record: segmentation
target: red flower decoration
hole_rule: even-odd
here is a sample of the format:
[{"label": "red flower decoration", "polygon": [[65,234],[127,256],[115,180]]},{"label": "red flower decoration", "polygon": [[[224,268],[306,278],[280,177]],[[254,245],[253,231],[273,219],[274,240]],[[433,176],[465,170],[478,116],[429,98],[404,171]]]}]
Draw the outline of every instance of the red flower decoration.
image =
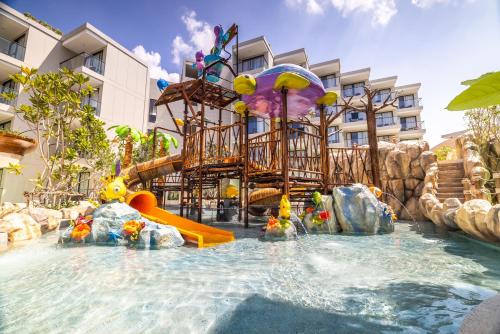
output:
[{"label": "red flower decoration", "polygon": [[330,215],[328,211],[321,211],[319,214],[319,218],[324,221],[328,220],[330,217]]}]

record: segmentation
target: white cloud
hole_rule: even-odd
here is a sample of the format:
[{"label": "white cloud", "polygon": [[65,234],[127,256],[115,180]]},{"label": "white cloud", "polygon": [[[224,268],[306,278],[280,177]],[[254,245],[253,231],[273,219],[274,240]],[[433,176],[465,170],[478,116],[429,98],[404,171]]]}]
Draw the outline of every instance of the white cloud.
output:
[{"label": "white cloud", "polygon": [[[361,12],[370,14],[372,17],[372,24],[375,26],[388,24],[393,16],[397,14],[397,9],[395,0],[285,0],[286,5],[292,8],[304,9],[309,14],[323,14],[327,7],[332,6],[337,10],[345,17]],[[411,0],[411,4],[420,8],[428,8],[441,3],[456,3],[462,1],[469,2],[473,2],[477,0]]]},{"label": "white cloud", "polygon": [[412,0],[411,3],[416,6],[420,8],[427,8],[431,7],[436,4],[441,3],[446,3],[450,1],[448,0]]},{"label": "white cloud", "polygon": [[168,73],[168,71],[161,67],[161,55],[157,52],[152,51],[148,52],[142,45],[137,45],[132,51],[135,55],[145,63],[146,63],[149,69],[149,74],[151,78],[158,79],[164,79],[170,82],[180,82],[180,75],[177,73]]},{"label": "white cloud", "polygon": [[188,33],[189,38],[186,42],[181,36],[177,35],[172,42],[172,59],[173,63],[180,65],[184,57],[194,58],[194,53],[199,50],[203,50],[206,55],[212,47],[214,42],[214,35],[212,26],[208,23],[197,19],[195,11],[190,11],[180,17]]}]

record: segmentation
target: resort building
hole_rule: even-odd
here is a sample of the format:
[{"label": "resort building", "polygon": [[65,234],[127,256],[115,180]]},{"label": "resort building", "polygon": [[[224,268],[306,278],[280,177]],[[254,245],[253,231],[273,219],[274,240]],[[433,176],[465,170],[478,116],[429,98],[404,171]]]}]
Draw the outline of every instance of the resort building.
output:
[{"label": "resort building", "polygon": [[[421,140],[425,132],[424,124],[421,118],[422,106],[419,94],[420,83],[401,86],[396,85],[397,76],[377,79],[370,78],[370,68],[366,68],[342,73],[340,59],[335,59],[310,65],[305,49],[299,49],[275,55],[264,35],[256,38],[239,43],[238,52],[233,48],[233,65],[240,73],[256,74],[275,65],[287,63],[295,64],[308,69],[320,77],[327,91],[335,91],[339,97],[339,102],[341,97],[355,105],[362,106],[359,99],[364,93],[363,86],[368,84],[372,87],[381,90],[374,102],[379,103],[383,102],[389,94],[397,94],[398,101],[396,107],[388,107],[377,113],[377,134],[380,140],[388,141]],[[364,112],[352,110],[337,118],[329,129],[330,135],[328,140],[331,147],[346,147],[368,144],[368,138],[366,116]],[[256,134],[266,131],[269,125],[267,120],[251,117],[249,121],[249,134]],[[329,107],[328,112],[338,112],[339,106]],[[313,122],[319,122],[319,112],[312,118]],[[234,63],[237,58],[239,63]]]},{"label": "resort building", "polygon": [[[0,128],[23,132],[27,129],[25,122],[14,114],[14,106],[28,103],[28,99],[8,76],[19,72],[22,66],[33,68],[38,68],[40,72],[58,71],[59,68],[65,67],[84,74],[90,78],[90,84],[96,89],[96,93],[83,102],[93,107],[96,113],[106,124],[106,128],[118,124],[126,124],[145,131],[148,125],[149,93],[149,78],[148,67],[128,50],[87,22],[65,35],[49,26],[41,24],[29,16],[23,14],[0,2],[0,92],[10,91],[18,95],[15,101],[0,100]],[[24,166],[23,175],[11,175],[0,169],[0,201],[23,202],[23,192],[33,190],[33,180],[42,167],[39,155],[36,151],[25,156],[21,162]],[[79,192],[84,193],[89,192],[90,182],[81,182]],[[90,172],[84,172],[80,177],[88,179]]]}]

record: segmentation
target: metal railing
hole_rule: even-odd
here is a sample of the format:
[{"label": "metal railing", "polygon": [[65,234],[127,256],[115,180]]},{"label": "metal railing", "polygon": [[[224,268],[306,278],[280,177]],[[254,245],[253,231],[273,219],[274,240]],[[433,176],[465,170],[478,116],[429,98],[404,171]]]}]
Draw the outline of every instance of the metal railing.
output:
[{"label": "metal railing", "polygon": [[376,117],[376,126],[379,127],[383,127],[395,125],[399,122],[397,122],[397,117]]},{"label": "metal railing", "polygon": [[25,47],[16,42],[0,37],[0,52],[15,58],[22,61],[24,60],[25,52]]},{"label": "metal railing", "polygon": [[85,105],[89,105],[92,109],[93,107],[96,116],[99,116],[100,114],[101,109],[101,105],[99,101],[93,98],[89,97],[86,98],[81,101],[82,107]]},{"label": "metal railing", "polygon": [[74,69],[83,66],[93,71],[102,75],[104,74],[105,64],[99,57],[85,53],[81,53],[67,60],[60,63],[61,68],[65,67],[69,69]]},{"label": "metal railing", "polygon": [[401,127],[401,131],[406,131],[421,130],[425,130],[424,123],[424,121],[416,121],[418,122],[413,122],[409,124],[402,124]]},{"label": "metal railing", "polygon": [[398,108],[400,109],[413,108],[420,107],[422,106],[421,102],[421,98],[417,98],[419,99],[407,100],[400,100],[398,104]]},{"label": "metal railing", "polygon": [[[0,95],[0,103],[6,104],[9,105],[14,106],[16,103],[17,98],[13,100],[8,100],[3,97]],[[14,93],[15,95],[16,91],[15,90],[9,87],[5,86],[0,86],[0,94],[4,93]]]},{"label": "metal railing", "polygon": [[350,147],[357,146],[366,145],[370,144],[368,142],[368,138],[366,137],[367,138],[351,139],[347,139],[346,142],[347,146]]},{"label": "metal railing", "polygon": [[391,93],[384,93],[376,94],[373,99],[373,102],[376,103],[382,103],[386,101],[386,100],[389,101],[397,96],[395,94],[394,92],[389,92]]}]

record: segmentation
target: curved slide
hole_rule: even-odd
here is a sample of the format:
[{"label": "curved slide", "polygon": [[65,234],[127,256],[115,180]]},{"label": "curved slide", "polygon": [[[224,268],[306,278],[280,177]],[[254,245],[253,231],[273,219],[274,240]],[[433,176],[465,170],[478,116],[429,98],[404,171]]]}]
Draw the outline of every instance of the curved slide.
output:
[{"label": "curved slide", "polygon": [[153,193],[146,191],[140,191],[131,194],[126,197],[126,203],[141,213],[146,218],[157,223],[168,225],[175,226],[187,242],[194,243],[200,248],[213,246],[233,241],[235,240],[234,234],[228,231],[197,223],[193,221],[176,215],[157,207],[157,199]]}]

